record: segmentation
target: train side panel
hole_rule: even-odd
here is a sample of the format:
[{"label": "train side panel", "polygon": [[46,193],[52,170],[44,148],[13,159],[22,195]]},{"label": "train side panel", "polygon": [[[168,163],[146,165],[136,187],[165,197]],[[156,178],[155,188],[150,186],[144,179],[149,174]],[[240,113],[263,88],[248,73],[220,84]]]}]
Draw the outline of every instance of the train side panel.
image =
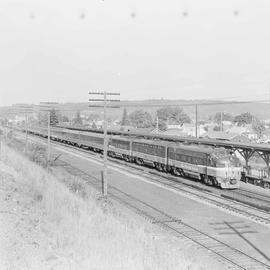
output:
[{"label": "train side panel", "polygon": [[138,141],[134,141],[132,144],[132,156],[137,159],[141,159],[143,162],[151,164],[161,164],[165,166],[166,164],[166,147],[163,145],[154,144],[143,142]]}]

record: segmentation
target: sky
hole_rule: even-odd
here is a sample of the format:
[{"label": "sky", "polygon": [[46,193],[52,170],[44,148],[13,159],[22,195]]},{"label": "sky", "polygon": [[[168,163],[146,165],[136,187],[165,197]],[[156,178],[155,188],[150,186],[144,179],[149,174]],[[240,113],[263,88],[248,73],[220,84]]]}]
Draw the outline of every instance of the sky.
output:
[{"label": "sky", "polygon": [[270,98],[270,0],[141,0],[5,0],[0,0],[0,107],[16,103],[38,103],[42,101],[67,102],[87,102],[89,98],[88,91],[103,91],[120,92],[122,100],[141,99],[194,99],[261,100]]}]

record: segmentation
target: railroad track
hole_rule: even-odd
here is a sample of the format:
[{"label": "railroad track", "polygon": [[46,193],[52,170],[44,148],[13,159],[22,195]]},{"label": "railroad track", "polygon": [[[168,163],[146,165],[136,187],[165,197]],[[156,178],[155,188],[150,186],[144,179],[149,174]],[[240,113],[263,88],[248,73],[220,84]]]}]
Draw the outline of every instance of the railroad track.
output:
[{"label": "railroad track", "polygon": [[[259,269],[270,269],[270,265],[258,260],[227,244],[213,237],[174,217],[169,215],[162,211],[137,198],[114,187],[110,186],[108,188],[108,192],[110,196],[132,210],[148,219],[153,223],[167,230],[177,237],[181,237],[184,239],[188,239],[202,248],[206,249],[211,252],[212,256],[221,259],[235,269],[243,269],[248,270]],[[226,208],[233,212],[241,211],[239,209],[235,210],[235,203],[228,200],[228,204],[224,205],[224,198],[219,198],[214,200],[209,198],[209,195],[214,195],[216,199],[219,196],[212,194],[207,190],[204,191],[208,198],[202,197],[202,190],[188,190],[184,190],[184,193],[201,200],[207,200],[211,205],[215,205],[219,204],[219,207]],[[152,179],[151,181],[160,183],[183,193],[183,185],[177,181],[172,181],[171,176],[165,178],[157,172],[150,174],[140,167],[135,174]],[[100,178],[90,175],[59,158],[58,161],[62,163],[61,165],[70,173],[79,177],[99,190],[101,189],[101,183]],[[270,222],[269,213],[265,218],[258,214],[258,210],[255,214],[245,211],[247,206],[242,206],[246,208],[241,213],[242,217],[245,214],[251,216],[255,219],[269,223]],[[81,150],[76,147],[69,146],[67,147],[77,151],[83,156],[89,156],[89,151]],[[123,166],[118,164],[114,164],[109,166],[111,166],[123,169]],[[128,164],[131,168],[131,172],[134,176],[134,169],[132,164]],[[99,161],[95,154],[92,153],[91,157]],[[253,208],[248,207],[249,210]],[[56,143],[60,145],[64,144]]]},{"label": "railroad track", "polygon": [[[226,198],[224,195],[222,196],[215,194],[207,189],[199,188],[195,186],[186,185],[181,182],[179,182],[177,177],[169,176],[165,174],[156,172],[150,174],[152,180],[161,184],[167,186],[184,194],[188,197],[196,200],[196,199],[203,202],[222,209],[227,211],[249,219],[257,223],[266,225],[270,227],[270,213],[264,210],[259,209],[251,205],[244,204],[238,201],[233,200],[230,198]],[[149,172],[139,170],[138,175],[145,177],[149,180]],[[128,166],[134,169],[135,166],[129,164]]]},{"label": "railroad track", "polygon": [[256,199],[263,202],[268,203],[270,204],[270,193],[269,191],[269,195],[264,195],[266,194],[259,193],[244,189],[238,189],[240,190],[235,190],[234,193],[235,193],[246,196],[247,197],[252,199]]},{"label": "railroad track", "polygon": [[[200,187],[191,182],[187,184],[185,180],[175,176],[149,169],[150,168],[140,166],[132,163],[126,163],[120,159],[108,158],[111,163],[111,167],[117,168],[121,170],[129,171],[133,175],[137,175],[145,178],[153,183],[153,184],[158,183],[180,193],[186,197],[211,206],[216,207],[224,211],[250,220],[257,223],[270,227],[270,213],[264,209],[258,209],[255,205],[249,204],[245,204],[238,200],[233,199],[231,196],[223,195],[214,193],[214,189],[209,189],[209,187],[205,186]],[[77,151],[81,154],[85,154],[86,158],[90,153],[92,158],[99,162],[103,161],[98,157],[96,153],[84,149],[54,141],[53,140],[52,144]],[[39,140],[34,136],[35,139]]]},{"label": "railroad track", "polygon": [[[270,269],[270,265],[258,260],[231,246],[205,233],[182,221],[177,218],[167,214],[161,210],[115,187],[108,185],[108,193],[110,197],[132,210],[138,214],[149,220],[154,224],[159,226],[166,230],[175,236],[183,239],[187,239],[198,246],[209,251],[209,254],[217,259],[221,260],[233,269],[256,270]],[[69,173],[82,179],[88,184],[94,186],[97,190],[101,190],[101,183],[100,179],[81,170],[66,162],[61,160],[65,164],[61,164]]]}]

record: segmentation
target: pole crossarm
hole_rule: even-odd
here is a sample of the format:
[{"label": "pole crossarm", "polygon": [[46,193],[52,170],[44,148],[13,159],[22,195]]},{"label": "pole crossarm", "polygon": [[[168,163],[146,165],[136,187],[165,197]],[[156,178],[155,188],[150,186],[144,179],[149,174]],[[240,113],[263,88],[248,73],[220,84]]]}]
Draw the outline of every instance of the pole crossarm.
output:
[{"label": "pole crossarm", "polygon": [[107,92],[99,91],[94,92],[96,91],[92,92],[94,91],[91,92],[90,90],[89,94],[94,95],[104,95],[106,92],[107,97],[109,95],[116,95],[120,96],[120,93],[114,92],[115,93],[111,92]]},{"label": "pole crossarm", "polygon": [[[105,106],[103,105],[90,105],[88,107],[98,108],[102,108]],[[110,108],[122,108],[120,106],[116,106],[108,105],[105,107]]]},{"label": "pole crossarm", "polygon": [[[120,99],[107,99],[107,102],[120,102]],[[104,99],[89,99],[89,101],[92,101],[101,102],[99,101],[104,102]]]},{"label": "pole crossarm", "polygon": [[54,102],[40,102],[39,109],[41,111],[49,111],[53,109],[60,109],[58,108],[59,104],[60,103]]}]

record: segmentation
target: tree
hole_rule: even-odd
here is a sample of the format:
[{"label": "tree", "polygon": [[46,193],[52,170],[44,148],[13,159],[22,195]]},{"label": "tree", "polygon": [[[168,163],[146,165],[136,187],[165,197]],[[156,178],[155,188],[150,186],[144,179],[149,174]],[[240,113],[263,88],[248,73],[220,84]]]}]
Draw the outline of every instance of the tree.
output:
[{"label": "tree", "polygon": [[219,126],[214,126],[213,131],[221,131],[221,127]]},{"label": "tree", "polygon": [[253,116],[248,112],[244,113],[243,113],[239,115],[235,116],[234,120],[234,124],[235,122],[238,126],[242,126],[247,124],[251,124],[253,120]]},{"label": "tree", "polygon": [[80,111],[77,111],[76,114],[75,118],[73,120],[73,125],[78,126],[82,126],[83,124],[82,117],[81,119]]},{"label": "tree", "polygon": [[96,113],[91,113],[87,118],[88,121],[93,122],[91,121],[96,121],[101,119],[100,115]]},{"label": "tree", "polygon": [[157,116],[159,120],[159,128],[163,129],[162,128],[167,123],[183,125],[185,123],[191,123],[191,120],[189,116],[185,113],[181,107],[165,107],[157,110]]},{"label": "tree", "polygon": [[265,130],[265,126],[264,126],[263,122],[256,118],[254,118],[252,125],[253,130],[255,131],[259,138],[261,138],[263,134],[263,133]]},{"label": "tree", "polygon": [[130,122],[134,127],[139,128],[144,128],[151,127],[153,124],[152,118],[150,114],[149,113],[142,110],[137,110],[131,113],[130,112],[129,118]]},{"label": "tree", "polygon": [[2,126],[7,126],[8,122],[8,120],[5,116],[4,118],[1,118],[0,122]]},{"label": "tree", "polygon": [[93,121],[91,128],[93,129],[97,129],[96,123],[94,122]]},{"label": "tree", "polygon": [[126,108],[124,108],[123,113],[122,119],[121,122],[121,126],[129,125],[128,115],[127,112]]},{"label": "tree", "polygon": [[39,112],[38,117],[38,125],[44,126],[47,125],[48,119],[47,113],[44,112],[44,113]]},{"label": "tree", "polygon": [[221,121],[222,118],[222,121],[233,121],[234,119],[234,117],[230,114],[229,113],[217,112],[214,116],[213,121],[216,123],[220,123]]},{"label": "tree", "polygon": [[52,126],[56,126],[59,122],[57,114],[55,109],[51,109],[53,110],[50,110],[50,125]]},{"label": "tree", "polygon": [[158,129],[162,131],[165,131],[167,129],[167,125],[165,121],[159,121],[158,124]]},{"label": "tree", "polygon": [[68,117],[64,115],[62,118],[62,122],[69,122],[69,118]]}]

